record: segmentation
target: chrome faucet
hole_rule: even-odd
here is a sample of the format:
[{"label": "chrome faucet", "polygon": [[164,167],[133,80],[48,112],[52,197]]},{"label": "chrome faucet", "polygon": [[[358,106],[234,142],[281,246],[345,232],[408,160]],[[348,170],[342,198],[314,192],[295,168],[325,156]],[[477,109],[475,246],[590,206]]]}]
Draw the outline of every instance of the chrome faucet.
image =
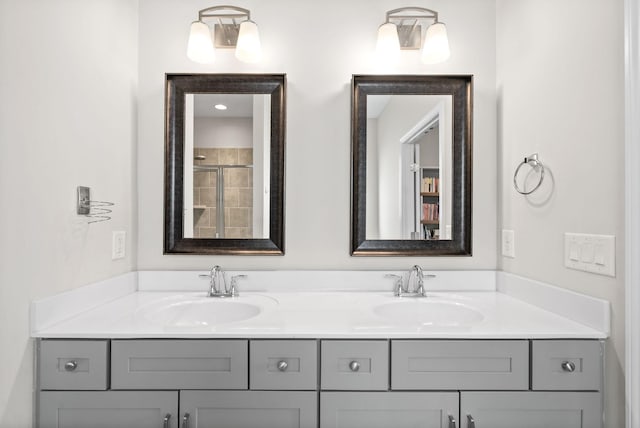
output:
[{"label": "chrome faucet", "polygon": [[[414,265],[409,272],[409,276],[407,282],[406,290],[408,293],[412,293],[421,295],[425,296],[424,287],[424,276],[422,268],[418,265]],[[411,281],[413,277],[413,282]]]},{"label": "chrome faucet", "polygon": [[426,297],[427,295],[424,286],[424,282],[425,278],[433,278],[436,276],[432,274],[425,275],[421,267],[415,264],[408,273],[406,284],[404,282],[404,277],[396,274],[388,274],[384,276],[395,280],[394,285],[394,295],[398,297]]},{"label": "chrome faucet", "polygon": [[[209,274],[202,274],[198,277],[205,279],[209,279],[209,286],[208,297],[223,297],[223,295],[227,290],[226,282],[223,270],[219,265],[211,267]],[[223,285],[224,291],[222,291],[221,284]]]},{"label": "chrome faucet", "polygon": [[237,284],[238,279],[244,278],[248,275],[233,275],[229,286],[227,286],[226,276],[222,268],[218,264],[210,269],[209,274],[200,274],[198,277],[209,280],[209,286],[208,297],[237,297],[239,294]]}]

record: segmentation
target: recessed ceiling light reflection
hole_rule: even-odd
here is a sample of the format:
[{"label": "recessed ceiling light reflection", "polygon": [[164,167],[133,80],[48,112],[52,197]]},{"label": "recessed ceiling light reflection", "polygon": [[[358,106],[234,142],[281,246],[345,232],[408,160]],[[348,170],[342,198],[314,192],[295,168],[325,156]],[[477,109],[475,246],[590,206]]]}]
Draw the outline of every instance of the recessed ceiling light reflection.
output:
[{"label": "recessed ceiling light reflection", "polygon": [[215,109],[220,110],[227,110],[227,106],[223,104],[216,104],[214,107]]}]

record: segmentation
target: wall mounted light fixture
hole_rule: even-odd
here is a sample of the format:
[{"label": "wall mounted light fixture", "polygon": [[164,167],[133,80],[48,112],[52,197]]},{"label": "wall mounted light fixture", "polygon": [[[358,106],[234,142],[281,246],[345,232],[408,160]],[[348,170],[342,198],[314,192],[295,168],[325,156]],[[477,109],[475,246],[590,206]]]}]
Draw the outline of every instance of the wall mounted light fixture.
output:
[{"label": "wall mounted light fixture", "polygon": [[[420,7],[404,7],[388,11],[386,15],[386,21],[378,28],[377,52],[381,59],[388,61],[393,61],[397,59],[401,50],[417,50],[422,48],[421,59],[424,64],[433,64],[445,61],[450,57],[450,51],[446,28],[445,24],[438,20],[438,12],[433,10]],[[420,23],[424,21],[433,22],[428,27],[422,43],[422,27]]]},{"label": "wall mounted light fixture", "polygon": [[[192,61],[205,64],[214,62],[216,48],[235,48],[235,57],[241,61],[249,63],[258,62],[261,58],[261,47],[257,24],[250,19],[250,11],[240,7],[224,5],[226,6],[216,6],[200,10],[198,14],[198,19],[191,24],[187,51],[187,55]],[[209,19],[217,21],[212,30],[204,21]]]}]

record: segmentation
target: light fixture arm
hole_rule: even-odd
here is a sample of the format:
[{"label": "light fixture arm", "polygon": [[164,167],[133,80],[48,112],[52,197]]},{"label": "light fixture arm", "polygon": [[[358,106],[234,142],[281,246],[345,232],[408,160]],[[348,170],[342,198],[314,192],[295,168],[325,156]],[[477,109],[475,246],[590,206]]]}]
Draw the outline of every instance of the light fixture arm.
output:
[{"label": "light fixture arm", "polygon": [[[220,6],[215,6],[204,9],[198,12],[199,19],[201,22],[203,18],[235,19],[246,18],[246,20],[250,20],[250,11],[244,8],[228,5],[222,5]],[[237,13],[216,13],[216,11],[231,11],[239,12]]]},{"label": "light fixture arm", "polygon": [[[438,12],[427,8],[411,6],[394,9],[386,12],[386,21],[378,29],[378,38],[376,49],[380,58],[386,58],[385,63],[398,57],[400,50],[421,50],[421,59],[424,64],[434,64],[442,62],[448,59],[450,55],[450,51],[446,27],[439,19]],[[424,39],[422,37],[422,26],[418,23],[430,20],[426,28]]]},{"label": "light fixture arm", "polygon": [[[386,12],[386,23],[391,22],[391,19],[399,20],[410,19],[433,19],[437,24],[438,20],[438,12],[427,8],[417,7],[405,7],[401,8],[395,9]],[[402,13],[406,13],[402,15],[395,15]]]}]

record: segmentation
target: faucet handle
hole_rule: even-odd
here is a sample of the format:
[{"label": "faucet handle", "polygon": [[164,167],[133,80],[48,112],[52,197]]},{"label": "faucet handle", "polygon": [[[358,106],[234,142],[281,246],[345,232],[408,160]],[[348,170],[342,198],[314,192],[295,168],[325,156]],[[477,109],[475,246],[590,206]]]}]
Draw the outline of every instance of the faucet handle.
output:
[{"label": "faucet handle", "polygon": [[239,295],[238,291],[237,286],[238,279],[247,278],[247,275],[243,274],[241,275],[235,275],[231,277],[231,280],[229,293],[230,293],[232,297],[237,296]]},{"label": "faucet handle", "polygon": [[199,274],[198,277],[202,279],[211,279],[213,275],[211,271],[209,273],[205,274]]},{"label": "faucet handle", "polygon": [[403,291],[403,278],[401,275],[393,274],[387,274],[386,273],[385,278],[390,278],[394,279],[394,295],[397,296],[401,296]]}]

